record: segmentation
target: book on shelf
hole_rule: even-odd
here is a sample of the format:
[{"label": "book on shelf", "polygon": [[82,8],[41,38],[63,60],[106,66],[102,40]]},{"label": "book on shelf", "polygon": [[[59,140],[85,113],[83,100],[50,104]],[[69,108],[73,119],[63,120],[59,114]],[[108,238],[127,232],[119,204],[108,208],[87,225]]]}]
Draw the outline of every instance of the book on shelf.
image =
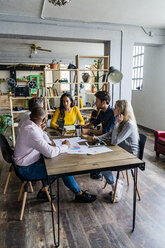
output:
[{"label": "book on shelf", "polygon": [[45,95],[45,91],[46,93],[45,88],[46,87],[42,87],[38,89],[37,92],[37,96],[40,97],[44,97]]},{"label": "book on shelf", "polygon": [[56,88],[52,88],[48,87],[50,88],[46,88],[46,91],[47,95],[46,93],[47,97],[53,97],[58,96],[58,90]]}]

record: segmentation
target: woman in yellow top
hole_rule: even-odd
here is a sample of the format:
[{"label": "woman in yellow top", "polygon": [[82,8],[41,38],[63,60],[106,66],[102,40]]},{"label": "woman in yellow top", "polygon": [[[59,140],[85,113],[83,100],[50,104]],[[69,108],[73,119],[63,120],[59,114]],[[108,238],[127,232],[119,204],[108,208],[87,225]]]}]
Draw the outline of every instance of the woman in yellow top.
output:
[{"label": "woman in yellow top", "polygon": [[64,125],[74,125],[77,117],[78,120],[80,125],[84,125],[84,121],[79,109],[78,108],[78,107],[73,105],[73,100],[70,94],[71,93],[65,93],[61,96],[60,101],[60,107],[56,109],[56,110],[51,121],[50,126],[56,129],[58,129],[61,117],[63,120],[64,118]]}]

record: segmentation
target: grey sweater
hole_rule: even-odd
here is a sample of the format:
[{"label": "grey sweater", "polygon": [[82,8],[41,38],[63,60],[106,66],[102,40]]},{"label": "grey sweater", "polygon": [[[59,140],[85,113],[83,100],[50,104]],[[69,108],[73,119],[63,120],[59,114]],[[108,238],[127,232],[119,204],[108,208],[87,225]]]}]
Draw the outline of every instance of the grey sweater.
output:
[{"label": "grey sweater", "polygon": [[118,145],[127,151],[131,153],[136,156],[138,156],[139,152],[139,136],[137,132],[137,127],[135,123],[131,120],[128,120],[123,127],[122,131],[118,134],[118,126],[120,125],[116,125],[110,132],[97,137],[101,140],[111,140],[111,144],[114,145]]}]

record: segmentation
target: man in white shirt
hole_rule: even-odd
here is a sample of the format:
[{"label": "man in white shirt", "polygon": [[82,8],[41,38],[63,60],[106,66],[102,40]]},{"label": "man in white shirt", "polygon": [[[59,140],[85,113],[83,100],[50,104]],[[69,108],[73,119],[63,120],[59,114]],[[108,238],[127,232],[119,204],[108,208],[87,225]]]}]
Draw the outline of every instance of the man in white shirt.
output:
[{"label": "man in white shirt", "polygon": [[[14,153],[14,160],[18,168],[20,174],[28,180],[42,180],[44,186],[48,185],[48,178],[44,162],[43,156],[50,158],[54,157],[61,153],[64,153],[71,146],[68,140],[63,141],[61,146],[53,146],[52,143],[46,133],[41,128],[43,121],[46,117],[46,113],[44,109],[40,107],[32,108],[32,112],[30,116],[30,120],[24,121],[21,126],[19,130],[18,136],[16,142]],[[75,180],[73,176],[66,176],[62,178],[65,184],[75,195],[75,200],[81,202],[91,202],[96,200],[96,195],[93,195],[86,192],[81,191]],[[38,192],[37,198],[41,199],[42,198],[46,198],[46,193],[43,193],[42,189]],[[56,178],[50,175],[49,182],[53,183]]]}]

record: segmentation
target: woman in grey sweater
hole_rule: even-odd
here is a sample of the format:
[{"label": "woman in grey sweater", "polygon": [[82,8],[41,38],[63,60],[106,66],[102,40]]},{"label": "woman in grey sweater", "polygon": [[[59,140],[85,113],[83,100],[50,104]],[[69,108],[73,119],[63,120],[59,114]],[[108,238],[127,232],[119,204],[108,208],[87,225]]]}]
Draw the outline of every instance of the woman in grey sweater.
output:
[{"label": "woman in grey sweater", "polygon": [[[122,147],[124,149],[136,156],[138,156],[139,150],[139,137],[138,130],[135,117],[134,114],[131,104],[129,103],[125,100],[118,100],[115,105],[114,114],[117,118],[114,128],[108,133],[105,134],[98,137],[99,140],[111,140],[111,144],[114,145],[118,145]],[[112,191],[110,195],[112,201],[114,192],[115,184],[115,179],[111,171],[105,171],[101,174],[103,174],[108,184],[111,184],[112,188]],[[119,180],[115,202],[117,202],[120,200],[122,193],[122,185],[123,187],[122,181]]]}]

